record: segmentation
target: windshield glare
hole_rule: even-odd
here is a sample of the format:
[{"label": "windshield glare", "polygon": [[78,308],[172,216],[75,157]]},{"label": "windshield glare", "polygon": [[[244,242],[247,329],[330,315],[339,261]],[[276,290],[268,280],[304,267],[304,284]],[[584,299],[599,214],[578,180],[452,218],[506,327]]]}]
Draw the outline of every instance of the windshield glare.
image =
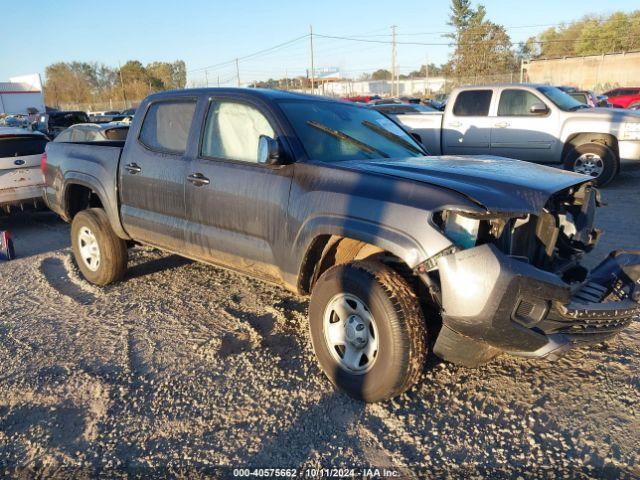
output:
[{"label": "windshield glare", "polygon": [[293,127],[310,159],[326,162],[344,161],[348,160],[396,157],[421,156],[425,154],[422,147],[396,124],[384,115],[369,108],[344,103],[325,101],[281,101],[280,106]]},{"label": "windshield glare", "polygon": [[577,100],[567,93],[558,88],[549,86],[550,87],[545,86],[536,88],[540,92],[559,108],[564,111],[572,111],[580,108],[584,108],[585,104]]}]

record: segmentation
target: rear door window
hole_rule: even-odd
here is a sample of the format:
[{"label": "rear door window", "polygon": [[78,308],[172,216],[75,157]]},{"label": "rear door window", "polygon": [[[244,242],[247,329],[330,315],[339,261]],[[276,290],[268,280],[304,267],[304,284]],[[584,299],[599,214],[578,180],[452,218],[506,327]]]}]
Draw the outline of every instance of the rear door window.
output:
[{"label": "rear door window", "polygon": [[493,90],[469,90],[458,93],[453,109],[453,114],[456,116],[488,116]]},{"label": "rear door window", "polygon": [[144,119],[139,138],[140,142],[149,148],[156,151],[175,154],[183,154],[186,150],[188,137],[194,114],[196,105],[195,101],[176,100],[172,101],[159,102],[151,104]]}]

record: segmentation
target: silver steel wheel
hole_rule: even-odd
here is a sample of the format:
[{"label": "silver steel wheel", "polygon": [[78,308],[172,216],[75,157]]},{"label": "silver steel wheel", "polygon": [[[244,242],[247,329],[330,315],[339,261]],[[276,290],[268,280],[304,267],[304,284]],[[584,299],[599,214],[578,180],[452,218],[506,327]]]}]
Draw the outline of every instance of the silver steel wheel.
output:
[{"label": "silver steel wheel", "polygon": [[602,159],[599,155],[592,153],[584,153],[575,160],[573,169],[575,172],[587,175],[594,177],[599,177],[604,170],[604,163]]},{"label": "silver steel wheel", "polygon": [[81,259],[87,267],[92,271],[96,271],[100,265],[100,252],[98,243],[96,237],[90,229],[86,227],[82,227],[78,234],[78,242]]},{"label": "silver steel wheel", "polygon": [[334,296],[328,303],[324,311],[323,324],[324,339],[331,354],[341,368],[352,374],[360,375],[365,373],[373,367],[378,355],[379,338],[376,323],[366,304],[360,299],[354,295],[346,293],[341,293]]}]

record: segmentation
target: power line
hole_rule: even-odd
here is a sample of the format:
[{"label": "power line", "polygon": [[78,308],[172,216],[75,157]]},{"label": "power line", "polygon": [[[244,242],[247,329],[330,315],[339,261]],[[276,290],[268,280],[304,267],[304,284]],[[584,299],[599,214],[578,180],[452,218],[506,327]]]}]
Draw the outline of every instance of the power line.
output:
[{"label": "power line", "polygon": [[295,38],[279,44],[239,57],[223,62],[216,64],[198,68],[190,70],[186,73],[191,73],[199,71],[214,69],[223,66],[232,64],[238,61],[246,60],[252,58],[256,56],[262,55],[270,52],[284,47],[294,43],[307,38],[310,34],[305,34]]},{"label": "power line", "polygon": [[[443,43],[441,42],[417,42],[395,41],[395,45],[435,46],[454,46],[458,45],[463,46],[468,46],[484,44],[488,41],[496,41],[494,40],[488,39],[484,41],[465,42],[458,44],[454,42]],[[362,39],[350,37],[327,35],[315,33],[315,36],[320,38],[335,39],[350,41],[369,43],[385,44],[390,45],[394,43],[394,41],[377,40],[369,39]],[[600,40],[600,37],[595,37],[591,38],[563,39],[548,40],[544,41],[540,40],[532,40],[528,43],[542,44],[555,43],[564,43],[584,41],[595,41]],[[633,36],[628,38],[638,38]],[[515,42],[519,44],[524,42]]]}]

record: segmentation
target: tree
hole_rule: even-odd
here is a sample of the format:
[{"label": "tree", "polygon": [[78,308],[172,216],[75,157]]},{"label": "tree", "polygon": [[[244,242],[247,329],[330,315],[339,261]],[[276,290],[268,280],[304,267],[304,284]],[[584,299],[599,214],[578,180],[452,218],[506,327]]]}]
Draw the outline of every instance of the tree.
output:
[{"label": "tree", "polygon": [[378,69],[371,74],[371,79],[374,80],[391,80],[392,75],[390,71],[385,69]]},{"label": "tree", "polygon": [[534,58],[552,58],[556,57],[596,55],[629,51],[640,49],[640,10],[628,13],[616,12],[607,17],[588,15],[577,21],[569,24],[544,30],[535,40],[541,45]]},{"label": "tree", "polygon": [[510,38],[503,26],[494,23],[486,19],[486,10],[481,4],[474,10],[470,4],[470,0],[452,0],[451,12],[449,24],[455,28],[455,32],[446,36],[454,40],[454,51],[445,69],[450,74],[457,77],[476,77],[480,75],[487,75],[512,72],[517,65]]}]

